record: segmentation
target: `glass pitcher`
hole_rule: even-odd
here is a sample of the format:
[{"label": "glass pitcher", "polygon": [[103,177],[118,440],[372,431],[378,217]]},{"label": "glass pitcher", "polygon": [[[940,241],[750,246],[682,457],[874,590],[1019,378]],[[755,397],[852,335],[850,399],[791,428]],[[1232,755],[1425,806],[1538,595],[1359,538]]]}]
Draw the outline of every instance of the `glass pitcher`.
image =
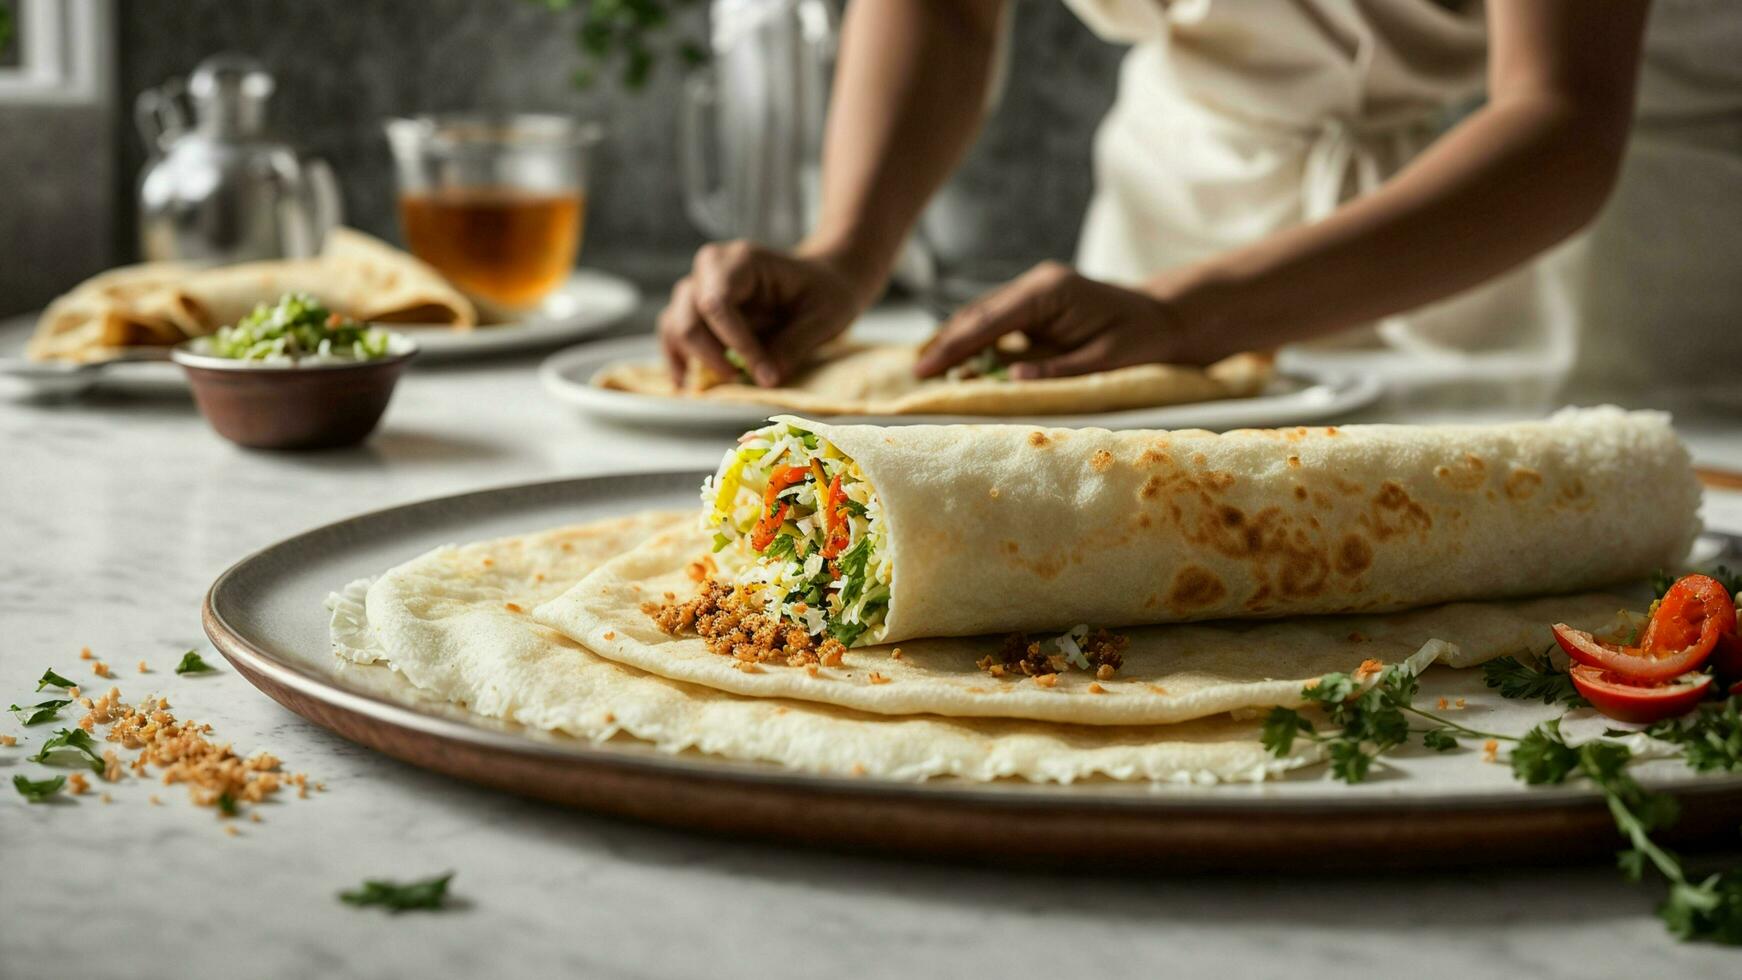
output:
[{"label": "glass pitcher", "polygon": [[808,232],[818,212],[823,127],[838,34],[837,12],[828,0],[714,0],[710,9],[711,63],[693,71],[686,80],[680,135],[686,210],[697,227],[712,238],[747,238],[774,248],[792,247]]}]

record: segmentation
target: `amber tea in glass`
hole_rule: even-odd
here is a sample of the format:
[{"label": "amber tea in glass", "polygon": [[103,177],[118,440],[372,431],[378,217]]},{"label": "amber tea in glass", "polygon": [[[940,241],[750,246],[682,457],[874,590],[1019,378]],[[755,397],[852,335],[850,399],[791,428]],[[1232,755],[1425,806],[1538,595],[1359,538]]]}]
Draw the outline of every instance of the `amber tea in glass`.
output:
[{"label": "amber tea in glass", "polygon": [[471,116],[422,117],[392,120],[386,125],[399,179],[399,217],[408,249],[486,307],[505,312],[532,308],[566,279],[574,264],[583,235],[586,205],[585,150],[597,140],[597,130],[564,117],[516,115],[503,117]]}]

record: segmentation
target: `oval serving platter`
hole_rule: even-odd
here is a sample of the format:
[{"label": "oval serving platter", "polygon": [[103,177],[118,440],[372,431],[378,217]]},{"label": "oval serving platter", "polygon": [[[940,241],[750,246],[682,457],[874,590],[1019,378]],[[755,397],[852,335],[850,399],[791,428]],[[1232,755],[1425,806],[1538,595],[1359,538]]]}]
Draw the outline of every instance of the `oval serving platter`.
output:
[{"label": "oval serving platter", "polygon": [[[701,471],[590,477],[486,490],[392,507],[307,531],[246,557],[217,578],[203,604],[204,628],[218,649],[250,683],[289,709],[346,738],[422,768],[509,792],[601,813],[698,831],[854,850],[1016,864],[1131,866],[1177,870],[1371,870],[1576,860],[1603,856],[1619,842],[1599,796],[1576,786],[1523,788],[1502,765],[1483,764],[1475,752],[1387,756],[1389,777],[1350,787],[1329,780],[1320,766],[1262,785],[1154,786],[1095,781],[1065,786],[935,780],[923,783],[823,776],[687,753],[670,756],[624,736],[598,744],[483,718],[424,699],[384,668],[336,670],[322,601],[328,592],[436,547],[654,508],[692,506]],[[1742,776],[1689,777],[1677,762],[1641,779],[1682,799],[1683,817],[1672,839],[1683,845],[1733,839],[1742,811]],[[1435,670],[1426,687],[1480,692],[1479,672]]]}]

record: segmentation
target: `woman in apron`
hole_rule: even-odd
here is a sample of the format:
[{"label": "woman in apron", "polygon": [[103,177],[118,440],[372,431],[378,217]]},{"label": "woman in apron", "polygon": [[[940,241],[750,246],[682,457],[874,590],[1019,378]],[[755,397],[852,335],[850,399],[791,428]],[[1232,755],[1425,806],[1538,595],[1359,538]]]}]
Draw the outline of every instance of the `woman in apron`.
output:
[{"label": "woman in apron", "polygon": [[[956,312],[920,360],[920,374],[938,374],[1012,332],[1029,338],[1032,358],[1011,368],[1017,379],[1062,376],[1145,362],[1208,363],[1235,352],[1317,340],[1314,349],[1382,346],[1421,358],[1482,358],[1531,378],[1643,384],[1667,377],[1728,392],[1742,360],[1742,276],[1736,272],[1742,196],[1742,68],[1737,68],[1738,19],[1712,0],[1664,0],[1652,28],[1709,53],[1657,71],[1647,62],[1638,138],[1630,146],[1648,0],[1492,0],[1487,4],[1429,0],[1069,0],[1103,38],[1133,45],[1122,66],[1117,100],[1095,139],[1095,186],[1074,268],[1047,262]],[[659,320],[662,343],[678,380],[693,361],[730,376],[726,350],[738,352],[759,384],[778,384],[815,347],[840,333],[880,292],[911,224],[973,140],[991,73],[1004,0],[879,0],[849,4],[824,154],[822,212],[815,232],[789,254],[741,242],[704,246]],[[1589,236],[1566,241],[1597,218],[1621,177],[1623,191]],[[1487,99],[1448,128],[1451,114]]]}]

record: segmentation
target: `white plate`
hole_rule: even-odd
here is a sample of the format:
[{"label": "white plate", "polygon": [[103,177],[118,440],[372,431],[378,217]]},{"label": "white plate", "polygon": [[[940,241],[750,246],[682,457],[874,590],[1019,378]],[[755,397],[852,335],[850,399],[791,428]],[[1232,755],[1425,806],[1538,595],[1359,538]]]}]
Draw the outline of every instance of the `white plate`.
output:
[{"label": "white plate", "polygon": [[[1368,405],[1382,394],[1383,384],[1374,376],[1317,377],[1286,376],[1275,379],[1265,394],[1253,397],[1081,415],[1021,416],[906,415],[898,416],[836,416],[833,420],[896,424],[1009,422],[1068,427],[1098,426],[1113,429],[1224,429],[1291,425],[1334,417]],[[654,339],[649,337],[634,337],[557,352],[543,363],[538,375],[549,394],[597,418],[633,424],[708,430],[751,428],[780,408],[716,402],[700,399],[639,395],[597,387],[592,380],[604,367],[623,361],[651,361],[659,357]]]},{"label": "white plate", "polygon": [[[640,301],[640,290],[627,279],[595,270],[577,270],[538,307],[518,322],[491,325],[464,332],[441,326],[389,325],[415,340],[420,349],[419,362],[460,361],[517,351],[546,349],[594,336],[616,325],[633,313]],[[0,320],[0,360],[13,362],[0,365],[0,387],[12,394],[42,397],[73,396],[93,387],[137,394],[157,394],[187,390],[184,374],[167,360],[120,362],[56,371],[16,363],[35,324],[35,314]]]},{"label": "white plate", "polygon": [[510,351],[544,349],[594,336],[622,321],[634,311],[641,298],[639,289],[627,279],[595,270],[577,270],[542,303],[518,322],[491,325],[468,331],[457,331],[444,327],[391,326],[408,334],[420,345],[420,357],[424,362],[458,360]]}]

